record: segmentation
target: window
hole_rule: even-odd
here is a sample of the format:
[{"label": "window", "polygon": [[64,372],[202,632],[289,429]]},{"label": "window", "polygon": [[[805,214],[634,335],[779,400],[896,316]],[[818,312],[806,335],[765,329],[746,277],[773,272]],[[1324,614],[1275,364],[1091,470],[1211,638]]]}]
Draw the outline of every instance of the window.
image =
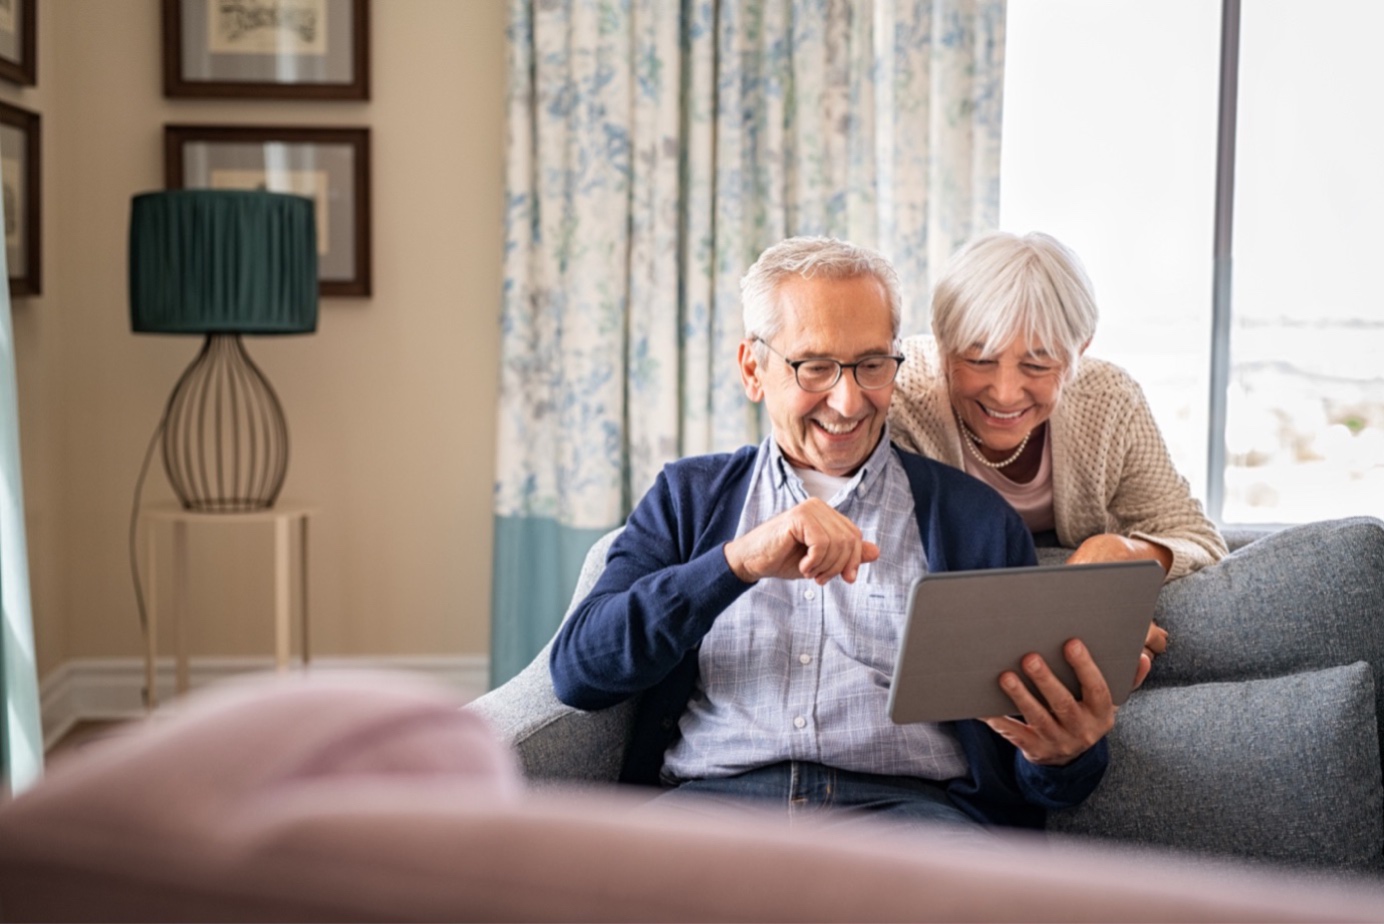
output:
[{"label": "window", "polygon": [[1376,98],[1384,80],[1384,64],[1372,46],[1384,27],[1384,5],[1368,0],[1322,0],[1308,5],[1284,0],[1254,0],[1242,10],[1235,195],[1229,388],[1227,410],[1224,518],[1236,522],[1291,522],[1364,513],[1384,516],[1384,290],[1377,271],[1384,249],[1384,113]]},{"label": "window", "polygon": [[[1384,515],[1384,296],[1366,275],[1384,244],[1378,220],[1384,204],[1384,115],[1370,100],[1384,70],[1365,45],[1384,23],[1384,5],[1365,0],[1327,0],[1314,4],[1267,0],[1246,4],[1241,20],[1229,350],[1213,350],[1213,282],[1221,9],[1205,0],[1165,0],[1157,4],[1092,0],[1009,0],[1000,224],[1009,231],[1046,230],[1077,250],[1092,276],[1103,318],[1091,352],[1127,367],[1143,386],[1177,463],[1215,518],[1223,522],[1283,523],[1362,513]],[[1212,363],[1227,363],[1223,418],[1212,414]]]}]

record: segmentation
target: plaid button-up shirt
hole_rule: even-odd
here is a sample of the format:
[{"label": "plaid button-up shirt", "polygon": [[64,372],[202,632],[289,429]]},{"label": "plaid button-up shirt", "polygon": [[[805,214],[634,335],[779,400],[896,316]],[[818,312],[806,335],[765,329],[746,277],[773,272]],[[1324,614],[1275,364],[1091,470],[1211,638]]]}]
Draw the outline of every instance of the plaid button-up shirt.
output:
[{"label": "plaid button-up shirt", "polygon": [[[827,502],[853,521],[882,550],[879,561],[863,566],[854,585],[837,578],[822,586],[811,580],[762,579],[718,617],[699,648],[699,684],[681,720],[681,737],[665,755],[664,775],[676,779],[722,777],[785,760],[811,761],[846,770],[944,780],[965,774],[966,760],[950,727],[927,724],[895,725],[886,715],[889,690],[912,582],[925,572],[926,564],[907,476],[888,442],[888,431],[861,469]],[[736,536],[809,498],[805,486],[770,436],[759,449]]]}]

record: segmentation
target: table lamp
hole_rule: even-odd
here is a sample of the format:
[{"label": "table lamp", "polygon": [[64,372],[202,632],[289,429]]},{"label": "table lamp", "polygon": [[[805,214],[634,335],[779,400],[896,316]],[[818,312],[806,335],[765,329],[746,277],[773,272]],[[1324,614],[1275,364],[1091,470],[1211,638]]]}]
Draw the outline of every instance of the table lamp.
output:
[{"label": "table lamp", "polygon": [[133,196],[129,236],[129,302],[134,333],[204,334],[203,348],[176,383],[161,420],[163,461],[172,487],[184,509],[208,512],[243,512],[273,507],[287,472],[288,430],[282,407],[270,383],[245,351],[241,335],[303,334],[315,331],[318,311],[317,249],[314,202],[307,198],[261,191],[196,189],[147,193]]}]

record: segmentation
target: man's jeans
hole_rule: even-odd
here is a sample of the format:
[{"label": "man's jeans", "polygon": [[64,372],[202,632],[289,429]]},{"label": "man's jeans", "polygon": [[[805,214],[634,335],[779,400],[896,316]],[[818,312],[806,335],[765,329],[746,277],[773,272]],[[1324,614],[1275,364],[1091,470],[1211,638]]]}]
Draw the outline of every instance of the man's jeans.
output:
[{"label": "man's jeans", "polygon": [[948,828],[988,837],[988,831],[953,804],[940,783],[908,777],[886,776],[841,770],[813,763],[793,761],[773,764],[732,777],[689,780],[655,798],[654,805],[718,812],[727,807],[754,807],[776,814],[786,813],[790,820],[810,819],[815,823],[847,824],[864,819],[880,819]]}]

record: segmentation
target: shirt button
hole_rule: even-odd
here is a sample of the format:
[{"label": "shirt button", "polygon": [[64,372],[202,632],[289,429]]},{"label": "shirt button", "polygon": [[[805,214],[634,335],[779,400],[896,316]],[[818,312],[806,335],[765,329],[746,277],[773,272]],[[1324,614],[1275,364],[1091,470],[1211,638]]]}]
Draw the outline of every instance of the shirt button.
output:
[{"label": "shirt button", "polygon": [[812,660],[812,655],[804,653],[799,655],[799,659],[800,663],[804,665],[810,664]]},{"label": "shirt button", "polygon": [[810,601],[815,599],[816,593],[814,589],[809,589],[804,592],[804,598]]},{"label": "shirt button", "polygon": [[793,723],[795,727],[801,729],[805,727],[807,723],[805,718],[801,716],[794,717]]}]

